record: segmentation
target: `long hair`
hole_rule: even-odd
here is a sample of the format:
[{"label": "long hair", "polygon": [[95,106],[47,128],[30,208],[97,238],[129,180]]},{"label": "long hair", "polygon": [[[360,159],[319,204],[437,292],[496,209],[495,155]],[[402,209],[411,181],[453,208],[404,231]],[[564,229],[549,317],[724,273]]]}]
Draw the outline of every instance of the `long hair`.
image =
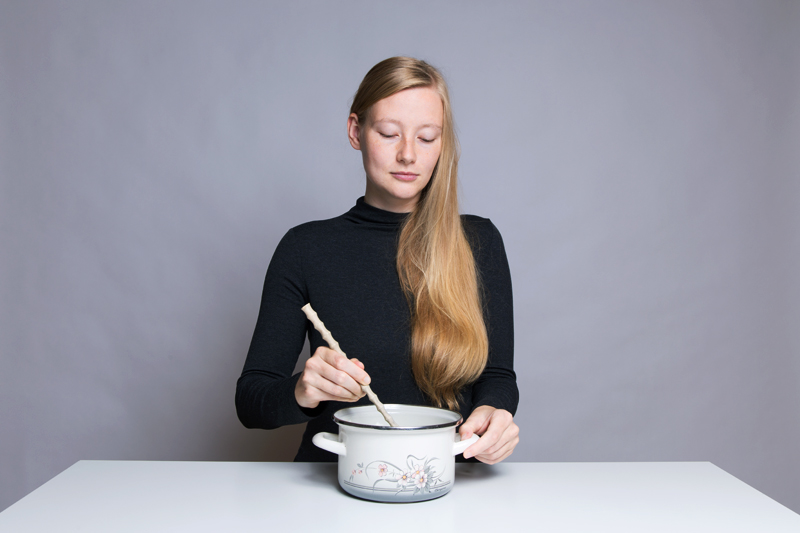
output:
[{"label": "long hair", "polygon": [[406,89],[429,86],[439,94],[443,105],[443,118],[441,152],[429,183],[422,192],[418,202],[403,224],[399,237],[396,264],[400,281],[411,311],[411,365],[416,384],[436,405],[458,409],[461,388],[477,379],[485,367],[488,356],[488,338],[481,305],[480,284],[474,258],[462,225],[457,198],[457,171],[459,152],[446,82],[438,70],[423,61],[407,57],[392,57],[377,64],[368,72],[359,87],[350,110],[357,115],[359,123],[366,124],[370,108],[380,100]]}]

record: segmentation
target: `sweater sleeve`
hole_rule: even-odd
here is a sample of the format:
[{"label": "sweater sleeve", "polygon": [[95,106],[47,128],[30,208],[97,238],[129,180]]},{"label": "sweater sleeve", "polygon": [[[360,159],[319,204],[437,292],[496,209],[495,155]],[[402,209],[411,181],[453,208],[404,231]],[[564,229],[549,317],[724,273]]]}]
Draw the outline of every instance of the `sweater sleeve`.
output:
[{"label": "sweater sleeve", "polygon": [[513,365],[514,353],[513,303],[510,270],[501,235],[495,226],[490,221],[484,220],[488,230],[481,231],[480,245],[475,254],[481,282],[484,313],[489,343],[488,361],[485,370],[472,387],[473,408],[484,405],[507,410],[514,415],[518,406],[519,394]]},{"label": "sweater sleeve", "polygon": [[266,273],[259,314],[243,370],[236,387],[236,407],[238,416],[243,425],[249,428],[273,429],[285,425],[306,422],[320,413],[324,406],[313,409],[304,409],[297,404],[294,395],[294,389],[299,375],[292,375],[306,335],[306,318],[300,308],[308,301],[307,289],[303,276],[301,252],[295,230],[290,230],[278,244]]}]

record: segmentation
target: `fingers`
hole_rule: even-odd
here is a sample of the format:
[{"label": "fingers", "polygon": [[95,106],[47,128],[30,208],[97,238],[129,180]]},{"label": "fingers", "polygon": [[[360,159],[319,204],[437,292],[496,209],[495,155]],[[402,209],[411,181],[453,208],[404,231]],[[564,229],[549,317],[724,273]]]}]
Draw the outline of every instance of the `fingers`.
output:
[{"label": "fingers", "polygon": [[508,411],[500,410],[486,406],[481,406],[474,411],[475,419],[471,421],[472,415],[464,425],[470,422],[474,424],[461,431],[463,439],[464,433],[469,432],[471,428],[480,424],[480,428],[475,430],[475,433],[482,434],[480,440],[468,448],[464,453],[465,458],[474,457],[480,461],[489,464],[495,464],[507,458],[513,451],[519,441],[519,428],[513,421],[513,417]]},{"label": "fingers", "polygon": [[325,347],[319,347],[315,352],[314,356],[318,357],[334,369],[344,373],[358,383],[360,388],[360,384],[368,385],[370,382],[370,377],[364,370],[364,365],[356,359],[349,359],[340,353]]},{"label": "fingers", "polygon": [[482,434],[487,430],[490,418],[492,414],[496,409],[490,406],[478,406],[472,413],[464,423],[460,427],[459,432],[463,440],[470,438],[473,433]]},{"label": "fingers", "polygon": [[519,441],[518,432],[518,427],[513,423],[503,434],[499,440],[493,445],[488,448],[482,453],[475,453],[475,458],[482,462],[489,464],[495,464],[500,462],[512,454]]},{"label": "fingers", "polygon": [[300,406],[314,409],[322,401],[336,401],[353,402],[365,396],[360,383],[370,383],[369,375],[364,371],[364,365],[359,361],[349,359],[342,354],[325,347],[320,347],[305,364],[304,369],[295,387],[295,398]]},{"label": "fingers", "polygon": [[469,438],[474,434],[482,435],[487,430],[488,424],[488,419],[484,420],[477,420],[470,423],[470,419],[460,427],[459,432],[463,441]]}]

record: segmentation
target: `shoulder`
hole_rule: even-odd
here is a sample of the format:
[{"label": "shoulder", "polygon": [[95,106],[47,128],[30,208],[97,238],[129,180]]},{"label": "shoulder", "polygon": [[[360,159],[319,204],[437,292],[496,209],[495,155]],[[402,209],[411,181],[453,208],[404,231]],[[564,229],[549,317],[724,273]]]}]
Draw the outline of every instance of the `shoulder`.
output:
[{"label": "shoulder", "polygon": [[484,277],[500,272],[506,273],[508,269],[508,261],[502,237],[498,229],[490,219],[472,215],[462,215],[462,222],[466,237],[472,250],[478,269]]},{"label": "shoulder", "polygon": [[297,268],[301,264],[305,262],[305,258],[318,256],[326,254],[336,241],[337,230],[340,226],[337,217],[332,219],[313,221],[298,225],[288,230],[279,241],[273,252],[271,265],[290,265],[286,268]]},{"label": "shoulder", "polygon": [[461,219],[465,229],[469,228],[473,228],[479,231],[496,231],[496,228],[490,219],[470,214],[462,214]]},{"label": "shoulder", "polygon": [[312,238],[319,235],[323,235],[336,232],[341,229],[343,222],[343,215],[341,215],[336,217],[328,219],[305,222],[290,229],[288,233],[291,233],[298,237],[308,237]]},{"label": "shoulder", "polygon": [[302,247],[327,242],[334,236],[341,232],[343,224],[342,215],[334,218],[322,220],[309,221],[293,227],[287,231],[281,241],[282,244],[289,245],[295,247]]},{"label": "shoulder", "polygon": [[463,227],[468,240],[474,251],[477,251],[481,249],[494,247],[498,244],[502,247],[502,238],[498,229],[490,219],[474,215],[466,214],[461,216]]}]

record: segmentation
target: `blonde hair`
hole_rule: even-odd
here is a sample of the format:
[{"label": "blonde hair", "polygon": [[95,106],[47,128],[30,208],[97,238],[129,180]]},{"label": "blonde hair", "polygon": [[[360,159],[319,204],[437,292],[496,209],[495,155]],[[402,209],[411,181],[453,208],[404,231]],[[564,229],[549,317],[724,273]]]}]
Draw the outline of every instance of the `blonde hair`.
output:
[{"label": "blonde hair", "polygon": [[411,310],[411,361],[413,374],[418,386],[436,405],[457,409],[462,388],[477,379],[485,367],[488,357],[488,338],[482,311],[478,274],[473,255],[465,234],[459,211],[457,195],[457,172],[459,148],[454,126],[446,82],[439,71],[424,61],[406,57],[392,57],[377,64],[369,71],[359,86],[350,111],[357,115],[359,123],[365,124],[371,107],[380,100],[406,89],[418,87],[430,87],[439,94],[444,107],[441,152],[429,183],[422,192],[418,203],[406,219],[399,236],[396,264],[401,284]]}]

